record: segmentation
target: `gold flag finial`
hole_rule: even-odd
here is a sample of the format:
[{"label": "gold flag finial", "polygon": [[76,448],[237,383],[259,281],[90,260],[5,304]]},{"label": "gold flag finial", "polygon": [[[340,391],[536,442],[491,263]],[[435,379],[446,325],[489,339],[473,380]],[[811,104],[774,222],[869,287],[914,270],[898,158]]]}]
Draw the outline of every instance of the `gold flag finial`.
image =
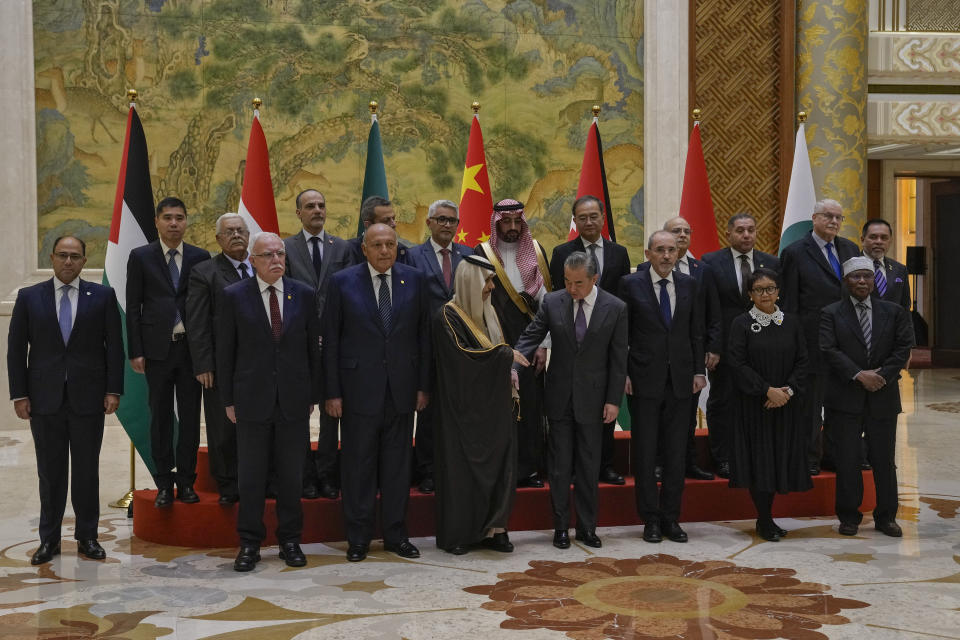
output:
[{"label": "gold flag finial", "polygon": [[134,103],[137,101],[138,96],[138,92],[134,89],[128,89],[126,93],[129,102]]},{"label": "gold flag finial", "polygon": [[800,123],[805,123],[807,119],[807,112],[805,111],[802,111],[798,112],[798,119]]},{"label": "gold flag finial", "polygon": [[379,107],[378,102],[374,101],[370,101],[368,105],[369,110],[372,115],[376,115]]},{"label": "gold flag finial", "polygon": [[701,120],[702,110],[699,108],[694,108],[692,112],[692,117],[694,121],[698,122]]},{"label": "gold flag finial", "polygon": [[256,111],[260,109],[262,105],[262,101],[260,98],[256,97],[252,100],[252,103],[253,107]]},{"label": "gold flag finial", "polygon": [[591,109],[593,116],[593,117],[598,118],[601,110],[601,108],[599,104],[594,104]]},{"label": "gold flag finial", "polygon": [[481,106],[479,102],[478,101],[474,101],[471,105],[472,111],[473,109],[474,114],[478,114],[479,111]]}]

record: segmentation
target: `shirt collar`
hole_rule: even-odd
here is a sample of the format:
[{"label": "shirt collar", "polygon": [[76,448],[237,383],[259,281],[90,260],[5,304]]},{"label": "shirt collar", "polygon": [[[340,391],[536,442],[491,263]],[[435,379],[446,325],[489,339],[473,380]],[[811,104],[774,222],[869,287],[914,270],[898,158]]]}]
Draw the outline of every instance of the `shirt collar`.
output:
[{"label": "shirt collar", "polygon": [[828,242],[832,243],[835,248],[836,245],[835,238],[831,241],[825,240],[818,235],[815,231],[811,231],[811,234],[814,240],[821,249],[822,251]]},{"label": "shirt collar", "polygon": [[68,285],[74,288],[79,288],[79,283],[80,277],[79,275],[69,282],[63,282],[55,275],[52,280],[53,280],[54,288],[58,290],[64,285]]},{"label": "shirt collar", "polygon": [[580,238],[585,249],[592,244],[596,244],[597,248],[602,250],[603,246],[603,239],[602,234],[596,241],[592,242],[587,241],[586,239],[581,236]]},{"label": "shirt collar", "polygon": [[302,229],[302,233],[304,237],[308,244],[312,238],[316,237],[320,239],[321,244],[323,244],[325,237],[325,229],[321,230],[321,232],[315,235],[309,233],[306,229]]},{"label": "shirt collar", "polygon": [[862,301],[859,300],[853,296],[850,296],[850,299],[855,308],[856,308],[858,304],[864,304],[867,308],[867,309],[872,311],[871,299],[870,295]]},{"label": "shirt collar", "polygon": [[[372,279],[376,280],[378,276],[381,275],[368,261],[367,265]],[[383,273],[388,276],[392,276],[392,267]]]},{"label": "shirt collar", "polygon": [[433,249],[434,253],[439,253],[442,249],[446,248],[452,252],[452,247],[453,241],[447,247],[443,247],[440,245],[430,237],[429,241]]},{"label": "shirt collar", "polygon": [[234,268],[234,270],[238,268],[240,264],[245,264],[250,265],[249,260],[249,252],[248,257],[243,260],[238,261],[234,259],[225,253],[221,254],[228,259]]},{"label": "shirt collar", "polygon": [[589,294],[583,298],[585,305],[592,308],[595,304],[598,296],[598,290],[597,285],[594,285],[591,290]]},{"label": "shirt collar", "polygon": [[753,249],[749,250],[750,251],[744,253],[730,246],[730,249],[735,260],[739,260],[740,255],[744,255],[748,256],[748,259],[752,261],[753,255]]},{"label": "shirt collar", "polygon": [[183,256],[183,250],[184,244],[182,240],[176,247],[169,247],[160,239],[161,246],[163,250],[164,255],[167,256],[172,248],[177,251],[179,256]]},{"label": "shirt collar", "polygon": [[866,252],[862,250],[861,252],[863,256],[867,258],[873,262],[874,264],[879,260],[880,264],[885,266],[885,256],[881,257],[880,259],[876,260],[867,254],[866,253]]},{"label": "shirt collar", "polygon": [[[654,284],[658,284],[661,279],[664,279],[653,269],[652,264],[649,271],[650,278]],[[674,283],[673,275],[675,271],[671,270],[664,278],[668,280],[669,283]]]},{"label": "shirt collar", "polygon": [[[264,293],[270,285],[263,280],[262,280],[258,274],[256,277],[258,284],[259,289],[261,293]],[[283,277],[277,279],[273,286],[278,293],[278,294],[283,292]]]}]

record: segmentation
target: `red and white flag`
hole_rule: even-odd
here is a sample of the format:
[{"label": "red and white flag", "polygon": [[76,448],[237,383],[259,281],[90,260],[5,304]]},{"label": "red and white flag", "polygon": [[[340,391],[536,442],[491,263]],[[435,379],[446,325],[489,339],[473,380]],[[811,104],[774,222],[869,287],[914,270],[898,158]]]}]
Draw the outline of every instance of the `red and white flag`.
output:
[{"label": "red and white flag", "polygon": [[264,133],[259,120],[259,110],[255,108],[247,152],[241,195],[238,212],[244,219],[249,229],[251,237],[260,232],[268,232],[279,233],[279,228],[269,164],[269,155]]}]

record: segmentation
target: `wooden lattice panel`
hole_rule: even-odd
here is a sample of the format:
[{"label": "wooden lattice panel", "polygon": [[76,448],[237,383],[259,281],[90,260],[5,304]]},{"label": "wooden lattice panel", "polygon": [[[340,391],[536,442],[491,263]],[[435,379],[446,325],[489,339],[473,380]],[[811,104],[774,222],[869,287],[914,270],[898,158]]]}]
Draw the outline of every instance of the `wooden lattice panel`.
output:
[{"label": "wooden lattice panel", "polygon": [[910,0],[907,4],[907,30],[932,32],[941,31],[955,32],[960,31],[960,10],[957,0]]}]

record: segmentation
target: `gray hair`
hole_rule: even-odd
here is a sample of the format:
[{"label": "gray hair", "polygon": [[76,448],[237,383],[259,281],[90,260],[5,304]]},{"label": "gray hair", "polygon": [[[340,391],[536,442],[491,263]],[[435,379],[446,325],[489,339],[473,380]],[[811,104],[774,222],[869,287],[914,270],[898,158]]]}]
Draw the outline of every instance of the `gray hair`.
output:
[{"label": "gray hair", "polygon": [[375,210],[378,207],[392,205],[391,201],[386,198],[379,196],[371,196],[362,202],[360,212],[360,217],[363,222],[371,224],[374,222]]},{"label": "gray hair", "polygon": [[654,239],[659,235],[665,235],[675,242],[675,237],[671,232],[663,230],[657,230],[652,233],[648,239],[647,249],[652,249],[653,247]]},{"label": "gray hair", "polygon": [[215,224],[215,231],[218,236],[222,231],[222,226],[225,221],[237,218],[242,222],[245,229],[247,229],[247,225],[245,219],[239,213],[233,212],[227,212],[218,217]]},{"label": "gray hair", "polygon": [[570,254],[564,261],[564,268],[567,269],[577,270],[582,268],[585,269],[588,277],[593,277],[597,273],[596,268],[596,264],[585,252],[577,251]]},{"label": "gray hair", "polygon": [[427,218],[433,218],[439,208],[449,208],[458,214],[458,205],[449,200],[442,199],[434,202],[429,206]]},{"label": "gray hair", "polygon": [[250,245],[249,245],[253,251],[256,249],[256,244],[262,240],[275,239],[282,243],[282,240],[278,234],[271,232],[263,231],[256,234],[251,238]]},{"label": "gray hair", "polygon": [[[379,226],[381,226],[390,231],[394,233],[394,240],[399,243],[399,236],[395,229],[387,225],[382,223],[378,223]],[[364,246],[367,246],[367,241],[369,234],[370,229],[368,228],[361,241]]]},{"label": "gray hair", "polygon": [[822,199],[815,204],[813,213],[825,213],[827,207],[831,206],[835,206],[842,210],[842,205],[837,201],[833,199]]}]

